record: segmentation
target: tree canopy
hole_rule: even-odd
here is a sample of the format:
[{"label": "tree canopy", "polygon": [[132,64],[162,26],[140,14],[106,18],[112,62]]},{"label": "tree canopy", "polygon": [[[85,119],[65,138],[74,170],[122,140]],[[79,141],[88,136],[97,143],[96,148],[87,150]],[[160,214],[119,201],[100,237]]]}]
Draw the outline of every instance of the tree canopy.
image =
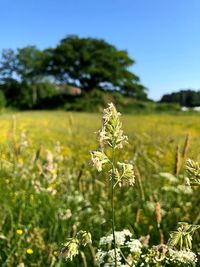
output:
[{"label": "tree canopy", "polygon": [[77,86],[79,86],[86,92],[93,90],[95,88],[117,90],[128,94],[137,96],[138,91],[145,91],[145,88],[139,84],[139,77],[129,71],[129,67],[134,64],[134,60],[129,57],[127,51],[123,50],[119,50],[114,46],[101,39],[89,38],[81,38],[73,35],[62,39],[55,49],[48,50],[49,54],[49,59],[46,66],[48,74],[53,75],[59,82],[63,82]]},{"label": "tree canopy", "polygon": [[[26,95],[32,94],[32,105],[36,104],[38,100],[38,95],[41,95],[38,88],[46,88],[46,86],[39,86],[42,82],[47,81],[56,87],[62,85],[80,87],[83,95],[87,94],[94,90],[115,91],[122,93],[120,94],[131,96],[140,99],[147,99],[146,88],[140,82],[139,77],[130,71],[130,67],[136,62],[130,58],[126,50],[120,50],[115,47],[104,40],[95,38],[81,38],[75,35],[70,35],[63,39],[53,48],[49,48],[41,50],[34,46],[29,46],[15,50],[9,49],[3,50],[0,62],[0,78],[1,90],[5,92],[8,96],[17,94],[17,99],[19,94]],[[26,93],[21,91],[28,88],[30,89]],[[16,84],[16,90],[13,89]],[[52,93],[52,85],[50,90]]]},{"label": "tree canopy", "polygon": [[173,103],[179,103],[181,106],[190,107],[200,106],[200,91],[196,91],[188,89],[189,90],[181,90],[178,92],[174,92],[170,94],[167,94],[163,95],[160,101],[160,102]]}]

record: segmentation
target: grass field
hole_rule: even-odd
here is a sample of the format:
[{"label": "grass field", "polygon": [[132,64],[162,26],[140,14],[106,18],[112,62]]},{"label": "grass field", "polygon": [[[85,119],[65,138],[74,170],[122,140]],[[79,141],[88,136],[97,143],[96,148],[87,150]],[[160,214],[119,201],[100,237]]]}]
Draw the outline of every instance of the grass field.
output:
[{"label": "grass field", "polygon": [[[105,174],[99,174],[91,165],[89,152],[97,148],[96,134],[101,124],[101,114],[71,113],[58,111],[52,112],[24,112],[13,114],[1,114],[0,119],[0,162],[1,166],[0,173],[0,266],[16,266],[20,267],[27,266],[95,266],[94,254],[98,245],[99,239],[110,231],[110,205],[107,199],[109,194]],[[119,159],[134,163],[137,172],[136,183],[133,188],[123,188],[117,192],[115,200],[116,206],[116,228],[120,230],[125,228],[131,230],[135,238],[150,235],[149,246],[167,242],[170,231],[175,230],[179,221],[183,221],[198,224],[200,220],[200,212],[199,208],[200,196],[196,187],[192,190],[184,185],[185,170],[184,165],[187,158],[200,160],[200,115],[162,115],[122,115],[123,128],[129,139],[129,143],[124,151],[117,154]],[[83,249],[84,253],[77,256],[74,262],[66,262],[58,256],[57,252],[61,244],[81,229],[92,232],[93,244]],[[159,202],[161,212],[161,222],[159,228],[156,219],[156,207]],[[197,234],[194,238],[194,249],[199,250],[199,237]]]}]

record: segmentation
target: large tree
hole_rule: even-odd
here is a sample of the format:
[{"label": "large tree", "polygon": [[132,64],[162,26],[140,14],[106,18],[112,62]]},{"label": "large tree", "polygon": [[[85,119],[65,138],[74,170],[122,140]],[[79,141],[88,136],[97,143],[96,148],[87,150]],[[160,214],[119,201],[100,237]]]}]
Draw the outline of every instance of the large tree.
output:
[{"label": "large tree", "polygon": [[16,76],[17,64],[17,56],[15,51],[11,49],[4,49],[2,52],[0,63],[0,79],[1,83],[8,79],[12,79],[15,74]]},{"label": "large tree", "polygon": [[34,46],[27,46],[27,47],[20,49],[18,49],[17,58],[17,74],[19,75],[22,82],[25,82],[32,86],[32,101],[34,105],[37,101],[37,94],[38,96],[37,88],[37,84],[41,82],[44,76],[43,68],[43,64],[45,55],[45,53]]},{"label": "large tree", "polygon": [[44,74],[43,70],[44,58],[46,54],[35,46],[26,46],[28,47],[21,48],[16,51],[15,51],[11,49],[4,49],[2,52],[0,63],[0,76],[1,80],[9,78],[17,78],[19,81],[31,83],[36,81],[41,80]]},{"label": "large tree", "polygon": [[28,47],[21,48],[16,51],[10,50],[12,49],[3,50],[0,65],[0,78],[2,83],[6,84],[5,88],[9,88],[9,90],[12,90],[12,87],[16,89],[12,92],[13,96],[19,95],[19,90],[16,90],[17,87],[9,85],[15,85],[21,83],[23,86],[20,88],[26,88],[31,87],[32,95],[31,99],[32,105],[36,104],[38,96],[38,84],[40,84],[43,79],[44,75],[44,64],[45,60],[44,60],[46,53],[40,50],[35,46],[26,46]]},{"label": "large tree", "polygon": [[[6,102],[10,105],[17,105],[17,101],[20,106],[20,103],[28,101],[27,106],[32,107],[36,105],[41,95],[44,95],[44,90],[46,90],[46,96],[52,95],[53,86],[43,78],[45,78],[46,61],[47,53],[44,51],[39,50],[36,46],[26,46],[26,47],[18,49],[16,51],[9,49],[3,50],[0,62],[0,81],[2,85],[1,87],[8,101]],[[19,101],[20,97],[22,101]]]},{"label": "large tree", "polygon": [[134,60],[129,57],[127,51],[123,50],[119,50],[114,46],[101,39],[91,38],[80,38],[77,36],[73,35],[62,39],[55,49],[49,49],[45,51],[49,55],[49,59],[46,63],[47,74],[53,75],[59,82],[79,86],[83,89],[83,92],[88,92],[96,88],[117,90],[130,95],[140,95],[146,96],[145,89],[139,82],[139,77],[132,73],[128,68],[134,64]]},{"label": "large tree", "polygon": [[[130,71],[130,67],[135,63],[129,56],[126,50],[119,50],[114,46],[101,39],[91,38],[80,38],[77,36],[71,35],[61,40],[56,47],[43,50],[39,50],[36,46],[28,46],[14,51],[10,49],[4,50],[0,62],[0,80],[1,84],[6,84],[5,89],[5,94],[15,96],[15,92],[18,96],[21,89],[20,95],[22,95],[22,91],[26,90],[31,99],[30,102],[33,107],[37,104],[40,93],[40,85],[48,76],[48,81],[55,83],[57,82],[61,84],[81,87],[83,93],[88,93],[94,89],[111,90],[116,90],[126,95],[133,96],[137,98],[144,99],[147,97],[145,88],[140,83],[139,77]],[[14,90],[16,84],[18,89]],[[22,86],[17,86],[19,82]],[[26,89],[30,88],[29,93]]]}]

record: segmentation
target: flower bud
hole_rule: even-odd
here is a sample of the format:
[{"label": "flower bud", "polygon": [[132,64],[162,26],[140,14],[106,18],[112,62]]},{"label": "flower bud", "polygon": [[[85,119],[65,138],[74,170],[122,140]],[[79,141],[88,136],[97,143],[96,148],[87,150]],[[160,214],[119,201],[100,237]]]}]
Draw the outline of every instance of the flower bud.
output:
[{"label": "flower bud", "polygon": [[91,234],[90,232],[85,231],[81,231],[77,234],[81,244],[84,246],[85,246],[90,243],[92,243]]},{"label": "flower bud", "polygon": [[118,162],[117,165],[118,165],[118,169],[119,175],[118,173],[119,184],[120,186],[127,185],[132,185],[130,186],[134,185],[135,181],[135,176],[133,168],[133,165],[129,164],[123,163]]},{"label": "flower bud", "polygon": [[102,169],[103,165],[104,165],[109,162],[109,159],[108,158],[103,152],[99,151],[93,151],[89,154],[91,154],[91,160],[94,166],[99,172],[103,170]]},{"label": "flower bud", "polygon": [[124,143],[127,143],[128,137],[123,134],[122,125],[119,118],[121,114],[117,112],[116,108],[115,107],[112,103],[110,103],[107,109],[104,109],[103,120],[103,126],[99,133],[99,140],[102,147],[103,147],[104,144],[108,144],[110,146],[114,148],[122,148]]}]

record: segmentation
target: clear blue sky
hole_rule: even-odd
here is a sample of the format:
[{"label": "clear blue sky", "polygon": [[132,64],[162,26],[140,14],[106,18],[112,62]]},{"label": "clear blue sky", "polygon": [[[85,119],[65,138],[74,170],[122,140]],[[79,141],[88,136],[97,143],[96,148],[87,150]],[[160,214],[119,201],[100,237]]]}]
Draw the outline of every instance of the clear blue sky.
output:
[{"label": "clear blue sky", "polygon": [[0,23],[1,27],[0,36],[0,50],[4,48],[19,48],[28,45],[35,45],[42,49],[48,47],[53,47],[58,43],[60,39],[69,34],[76,34],[82,37],[88,36],[102,38],[115,45],[120,49],[126,49],[131,57],[136,60],[136,64],[132,67],[132,71],[140,77],[142,82],[149,90],[149,96],[154,99],[159,99],[162,94],[184,88],[200,89],[200,0],[12,0],[0,0]]}]

